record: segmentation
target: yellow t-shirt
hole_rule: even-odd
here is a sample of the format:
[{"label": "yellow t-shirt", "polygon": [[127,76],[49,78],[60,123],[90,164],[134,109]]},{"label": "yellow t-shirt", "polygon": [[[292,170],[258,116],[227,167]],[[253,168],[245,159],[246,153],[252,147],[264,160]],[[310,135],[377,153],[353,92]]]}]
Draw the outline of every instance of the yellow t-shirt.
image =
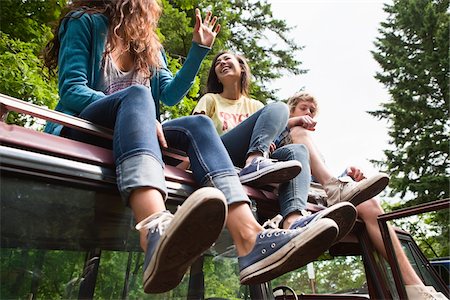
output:
[{"label": "yellow t-shirt", "polygon": [[218,133],[221,135],[232,129],[258,110],[265,106],[264,104],[256,100],[243,96],[236,100],[232,100],[222,97],[220,94],[206,93],[199,101],[192,114],[204,114],[208,116],[212,119]]}]

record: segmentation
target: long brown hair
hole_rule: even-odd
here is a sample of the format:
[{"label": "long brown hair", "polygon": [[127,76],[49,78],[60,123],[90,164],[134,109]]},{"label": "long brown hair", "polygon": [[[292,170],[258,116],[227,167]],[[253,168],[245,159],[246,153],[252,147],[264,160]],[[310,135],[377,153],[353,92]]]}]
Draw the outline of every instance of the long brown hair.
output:
[{"label": "long brown hair", "polygon": [[207,93],[219,93],[219,94],[223,92],[223,85],[219,80],[215,71],[215,66],[217,61],[220,56],[226,53],[230,54],[236,57],[240,65],[242,70],[241,81],[241,93],[246,96],[250,95],[249,94],[250,85],[251,77],[251,73],[250,68],[246,60],[243,56],[227,51],[222,51],[215,56],[212,62],[209,72],[207,82]]},{"label": "long brown hair", "polygon": [[60,44],[58,33],[62,22],[68,18],[75,18],[68,12],[81,11],[82,14],[75,16],[79,18],[83,13],[87,13],[91,14],[98,13],[104,14],[108,19],[109,23],[105,53],[107,55],[120,46],[124,45],[123,53],[130,52],[134,59],[136,71],[142,72],[146,75],[150,75],[150,68],[157,68],[161,66],[161,62],[159,58],[159,51],[163,48],[156,33],[157,26],[162,10],[158,0],[74,0],[64,11],[64,17],[61,18],[58,25],[55,29],[53,38],[47,45],[44,51],[44,58],[45,66],[51,71],[55,70],[58,64],[58,59]]}]

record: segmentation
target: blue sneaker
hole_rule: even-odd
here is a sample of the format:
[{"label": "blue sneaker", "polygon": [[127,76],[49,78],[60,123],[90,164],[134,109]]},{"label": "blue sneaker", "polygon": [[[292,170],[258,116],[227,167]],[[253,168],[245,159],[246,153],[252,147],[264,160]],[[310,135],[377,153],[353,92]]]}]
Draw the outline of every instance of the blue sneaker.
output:
[{"label": "blue sneaker", "polygon": [[307,227],[295,230],[270,229],[266,229],[258,234],[255,245],[251,252],[247,255],[238,258],[240,270],[240,280],[241,284],[256,284],[266,282],[304,266],[318,257],[331,246],[338,233],[338,228],[336,223],[332,219],[323,218]]},{"label": "blue sneaker", "polygon": [[293,178],[298,175],[301,171],[302,166],[300,162],[296,160],[282,161],[277,161],[270,159],[262,157],[256,157],[249,165],[241,170],[239,174],[239,178],[242,183],[251,183],[255,185],[263,185],[273,183],[282,183],[287,181]]},{"label": "blue sneaker", "polygon": [[304,228],[313,224],[319,220],[323,218],[327,218],[331,219],[337,223],[339,230],[339,232],[336,238],[335,243],[339,241],[349,233],[353,227],[357,217],[357,212],[355,207],[349,202],[343,202],[334,205],[312,214],[310,212],[302,211],[303,216],[295,220],[288,229],[297,229]]},{"label": "blue sneaker", "polygon": [[145,254],[143,283],[145,293],[163,293],[176,287],[181,281],[187,270],[194,261],[215,242],[223,228],[227,217],[227,205],[225,197],[221,191],[207,186],[196,191],[189,196],[178,209],[174,215],[167,211],[155,213],[135,226],[139,231],[148,229],[147,242],[147,250]]}]

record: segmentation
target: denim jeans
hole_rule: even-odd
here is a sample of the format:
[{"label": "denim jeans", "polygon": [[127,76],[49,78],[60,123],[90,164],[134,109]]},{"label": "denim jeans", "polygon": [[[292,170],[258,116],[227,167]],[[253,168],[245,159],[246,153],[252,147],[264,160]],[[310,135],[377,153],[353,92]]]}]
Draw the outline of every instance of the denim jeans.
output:
[{"label": "denim jeans", "polygon": [[235,166],[243,167],[249,153],[260,152],[264,154],[268,154],[270,145],[281,133],[286,127],[289,113],[287,105],[281,102],[278,102],[267,105],[253,114],[237,126],[221,136],[221,138]]},{"label": "denim jeans", "polygon": [[[110,95],[87,106],[78,117],[85,119],[102,126],[114,129],[113,141],[99,138],[68,128],[63,129],[64,135],[70,138],[112,149],[116,166],[118,188],[126,204],[131,193],[134,189],[142,187],[150,187],[159,190],[165,199],[167,196],[167,190],[164,177],[164,165],[158,139],[156,135],[156,115],[155,104],[150,89],[144,86],[134,85]],[[227,199],[228,204],[239,202],[251,202],[244,191],[231,161],[210,119],[204,116],[199,115],[180,118],[163,123],[164,133],[169,146],[186,152],[189,157],[194,177],[199,185],[207,185],[216,187],[223,192]]]},{"label": "denim jeans", "polygon": [[301,162],[302,166],[302,170],[299,175],[287,182],[279,185],[279,196],[280,212],[283,217],[284,218],[292,212],[298,212],[306,208],[311,178],[311,172],[309,158],[309,152],[306,146],[302,144],[289,144],[275,150],[272,154],[272,158],[282,161],[291,160],[297,160]]}]

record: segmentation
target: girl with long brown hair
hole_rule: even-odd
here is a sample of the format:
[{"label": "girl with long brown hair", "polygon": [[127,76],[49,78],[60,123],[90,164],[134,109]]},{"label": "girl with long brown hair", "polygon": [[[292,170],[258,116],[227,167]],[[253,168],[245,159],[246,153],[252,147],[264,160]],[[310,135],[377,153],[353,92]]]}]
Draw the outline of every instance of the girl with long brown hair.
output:
[{"label": "girl with long brown hair", "polygon": [[[213,44],[220,27],[216,22],[217,18],[208,13],[203,21],[198,8],[193,33],[193,43],[184,64],[174,77],[168,69],[165,55],[155,32],[161,11],[159,4],[156,0],[122,0],[78,1],[74,0],[59,25],[54,38],[47,48],[47,67],[54,68],[58,66],[60,100],[55,110],[85,119],[114,130],[112,143],[55,123],[48,123],[45,130],[50,133],[106,147],[112,148],[116,166],[118,188],[125,203],[131,207],[137,222],[136,228],[141,231],[141,246],[145,252],[144,273],[144,291],[151,293],[165,292],[177,286],[188,268],[217,238],[226,222],[245,269],[241,277],[241,283],[255,283],[270,280],[285,272],[288,266],[302,254],[297,251],[299,232],[294,230],[264,229],[255,219],[250,208],[250,201],[241,184],[230,159],[210,119],[204,116],[190,116],[168,121],[161,125],[158,121],[160,101],[170,106],[179,102],[189,90],[204,58]],[[194,178],[200,186],[213,186],[200,189],[187,198],[174,215],[167,210],[164,201],[167,197],[160,146],[176,148],[188,154]],[[270,255],[261,254],[261,247],[271,249]]]}]

